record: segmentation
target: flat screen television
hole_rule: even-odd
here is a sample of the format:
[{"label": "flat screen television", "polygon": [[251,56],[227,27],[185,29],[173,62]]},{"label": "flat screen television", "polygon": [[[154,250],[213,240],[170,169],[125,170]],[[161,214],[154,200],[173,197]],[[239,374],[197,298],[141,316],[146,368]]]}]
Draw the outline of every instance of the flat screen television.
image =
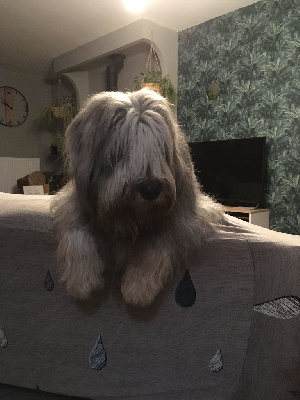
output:
[{"label": "flat screen television", "polygon": [[189,143],[196,174],[204,192],[211,195],[218,201],[224,205],[231,206],[264,207],[264,196],[266,169],[266,137],[257,137],[255,138],[249,138],[222,140],[201,142],[191,142]]}]

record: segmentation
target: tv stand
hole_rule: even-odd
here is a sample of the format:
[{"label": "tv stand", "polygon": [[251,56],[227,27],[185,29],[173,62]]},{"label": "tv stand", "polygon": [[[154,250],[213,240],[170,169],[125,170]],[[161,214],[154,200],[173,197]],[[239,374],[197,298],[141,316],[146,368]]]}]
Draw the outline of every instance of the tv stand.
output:
[{"label": "tv stand", "polygon": [[235,217],[239,218],[252,224],[260,226],[269,229],[269,209],[261,209],[253,207],[244,207],[240,206],[238,207],[234,207],[224,206],[226,213]]}]

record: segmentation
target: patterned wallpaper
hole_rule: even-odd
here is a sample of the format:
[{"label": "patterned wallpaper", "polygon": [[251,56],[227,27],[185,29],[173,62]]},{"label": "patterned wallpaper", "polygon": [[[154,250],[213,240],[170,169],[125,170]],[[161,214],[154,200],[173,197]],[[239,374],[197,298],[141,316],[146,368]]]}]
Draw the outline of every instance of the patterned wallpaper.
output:
[{"label": "patterned wallpaper", "polygon": [[[300,0],[263,0],[254,4],[180,32],[179,37],[178,116],[178,120],[190,141],[263,136],[267,136],[268,176],[266,190],[266,206],[270,208],[270,225],[271,229],[294,234],[300,234],[300,55]],[[206,95],[207,86],[214,82],[219,83],[221,89],[219,97],[215,100],[209,100]]]}]

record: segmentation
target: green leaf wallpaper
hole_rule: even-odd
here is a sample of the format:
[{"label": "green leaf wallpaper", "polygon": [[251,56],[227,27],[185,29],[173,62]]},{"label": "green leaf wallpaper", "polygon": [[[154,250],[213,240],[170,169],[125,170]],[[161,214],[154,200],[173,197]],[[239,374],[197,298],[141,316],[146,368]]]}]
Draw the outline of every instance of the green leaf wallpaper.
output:
[{"label": "green leaf wallpaper", "polygon": [[[179,33],[178,115],[178,120],[190,141],[265,136],[267,137],[268,177],[266,192],[266,206],[270,208],[270,229],[300,235],[300,54],[300,0],[263,0],[249,6],[185,30]],[[219,97],[215,100],[208,100],[206,93],[207,87],[214,82],[219,83],[221,89]]]}]

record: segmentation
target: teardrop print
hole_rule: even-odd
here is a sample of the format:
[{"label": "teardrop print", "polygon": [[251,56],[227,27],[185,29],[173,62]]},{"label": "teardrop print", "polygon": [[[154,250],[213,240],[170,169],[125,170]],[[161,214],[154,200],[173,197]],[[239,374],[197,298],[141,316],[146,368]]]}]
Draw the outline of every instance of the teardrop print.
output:
[{"label": "teardrop print", "polygon": [[209,364],[209,367],[211,371],[216,372],[220,371],[223,367],[223,359],[221,351],[221,349],[219,349],[215,355],[211,360]]},{"label": "teardrop print", "polygon": [[48,270],[46,275],[44,279],[44,288],[48,291],[52,291],[54,287],[54,283],[49,270]]},{"label": "teardrop print", "polygon": [[185,308],[190,307],[195,303],[196,299],[196,291],[195,289],[191,278],[188,269],[186,269],[183,276],[178,284],[178,285],[175,292],[175,300],[178,305]]},{"label": "teardrop print", "polygon": [[3,348],[7,347],[8,343],[7,338],[3,329],[3,327],[1,327],[0,330],[0,346]]},{"label": "teardrop print", "polygon": [[102,341],[101,336],[99,336],[93,348],[89,357],[89,363],[92,368],[92,369],[99,370],[106,366],[107,360],[107,356]]},{"label": "teardrop print", "polygon": [[255,305],[254,305],[253,309],[258,312],[277,318],[282,319],[289,319],[295,317],[300,314],[300,299],[295,296],[286,296],[288,297],[283,297]]}]

